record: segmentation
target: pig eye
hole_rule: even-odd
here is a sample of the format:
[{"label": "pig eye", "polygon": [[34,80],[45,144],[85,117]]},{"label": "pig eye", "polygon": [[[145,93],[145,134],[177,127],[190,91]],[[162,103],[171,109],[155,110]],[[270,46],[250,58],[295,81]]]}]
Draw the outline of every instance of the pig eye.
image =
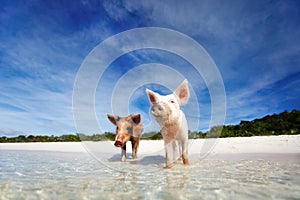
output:
[{"label": "pig eye", "polygon": [[174,100],[170,100],[171,103],[175,103],[175,101]]}]

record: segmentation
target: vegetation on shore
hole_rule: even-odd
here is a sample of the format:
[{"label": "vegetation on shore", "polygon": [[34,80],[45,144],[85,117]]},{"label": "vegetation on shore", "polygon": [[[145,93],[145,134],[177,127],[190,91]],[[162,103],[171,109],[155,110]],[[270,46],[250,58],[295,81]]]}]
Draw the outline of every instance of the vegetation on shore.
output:
[{"label": "vegetation on shore", "polygon": [[216,131],[222,129],[222,131],[219,137],[242,137],[259,136],[282,135],[295,135],[300,134],[300,110],[292,110],[291,112],[285,111],[279,114],[268,115],[262,118],[249,121],[242,121],[237,125],[227,125],[214,127],[206,133],[205,132],[205,137],[216,137]]},{"label": "vegetation on shore", "polygon": [[[293,135],[300,134],[300,110],[292,110],[291,112],[285,111],[279,114],[268,115],[262,118],[249,121],[242,121],[237,125],[225,125],[213,127],[208,131],[206,132],[189,131],[189,138],[192,139],[202,138],[233,137],[265,136],[274,135]],[[0,143],[30,142],[72,142],[89,141],[93,141],[114,140],[116,134],[108,132],[103,133],[105,134],[99,134],[87,135],[79,133],[75,135],[71,134],[59,136],[48,136],[20,135],[16,137],[0,137]],[[147,133],[144,133],[142,139],[153,140],[162,139],[160,132],[151,132]]]}]

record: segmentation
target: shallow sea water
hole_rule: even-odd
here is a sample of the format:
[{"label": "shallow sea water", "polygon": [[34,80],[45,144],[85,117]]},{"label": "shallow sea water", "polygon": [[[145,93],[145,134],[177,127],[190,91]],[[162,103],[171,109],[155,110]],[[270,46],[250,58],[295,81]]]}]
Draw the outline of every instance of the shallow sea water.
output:
[{"label": "shallow sea water", "polygon": [[230,155],[211,156],[201,160],[195,155],[191,155],[191,166],[184,166],[179,162],[171,169],[163,169],[164,163],[164,157],[160,155],[148,156],[135,161],[129,158],[124,164],[119,161],[119,155],[114,155],[112,159],[105,162],[100,162],[87,153],[68,153],[45,151],[15,151],[5,150],[0,152],[0,199],[173,199],[291,199],[300,199],[300,154],[269,155],[263,154],[242,154],[234,156]]}]

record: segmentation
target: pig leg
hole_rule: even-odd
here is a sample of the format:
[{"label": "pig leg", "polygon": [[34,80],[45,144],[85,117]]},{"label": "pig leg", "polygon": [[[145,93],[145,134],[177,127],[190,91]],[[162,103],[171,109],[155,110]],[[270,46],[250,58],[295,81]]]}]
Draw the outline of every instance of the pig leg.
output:
[{"label": "pig leg", "polygon": [[122,154],[122,162],[125,162],[126,160],[126,144],[124,144],[124,147],[123,145],[121,152],[122,150],[121,156]]},{"label": "pig leg", "polygon": [[179,146],[178,145],[179,151],[179,158],[177,159],[182,160],[183,159],[182,156],[183,154],[182,150],[182,146],[183,146],[181,142],[178,142]]},{"label": "pig leg", "polygon": [[184,140],[186,141],[182,142],[182,154],[183,162],[186,166],[187,165],[189,164],[188,155],[188,140]]},{"label": "pig leg", "polygon": [[135,137],[132,137],[132,141],[131,139],[132,145],[132,155],[133,159],[136,159],[137,157],[137,151],[139,144],[139,138]]},{"label": "pig leg", "polygon": [[165,168],[170,168],[172,167],[175,160],[175,153],[174,149],[176,144],[174,140],[172,141],[167,144],[165,144],[166,158],[166,164]]},{"label": "pig leg", "polygon": [[175,140],[173,140],[172,145],[173,146],[172,153],[172,162],[176,162],[176,161],[178,157],[178,150],[177,141]]},{"label": "pig leg", "polygon": [[182,145],[180,141],[175,141],[175,148],[174,146],[175,158],[177,160],[181,160],[182,156]]}]

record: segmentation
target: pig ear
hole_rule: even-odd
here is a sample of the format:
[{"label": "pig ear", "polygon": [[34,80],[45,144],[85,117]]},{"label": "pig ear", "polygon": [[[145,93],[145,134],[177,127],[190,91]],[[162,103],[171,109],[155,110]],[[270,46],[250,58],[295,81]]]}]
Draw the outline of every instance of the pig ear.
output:
[{"label": "pig ear", "polygon": [[151,103],[154,104],[152,103],[157,103],[158,94],[148,89],[146,89],[146,92]]},{"label": "pig ear", "polygon": [[139,124],[141,120],[141,118],[140,114],[133,114],[132,113],[131,118],[135,124]]},{"label": "pig ear", "polygon": [[117,125],[117,120],[118,122],[119,117],[115,115],[107,114],[107,116],[111,123],[114,123],[112,124]]},{"label": "pig ear", "polygon": [[189,94],[188,81],[185,79],[178,87],[176,90],[174,94],[178,97],[180,104],[181,105],[185,104],[185,102],[186,104],[189,98]]}]

